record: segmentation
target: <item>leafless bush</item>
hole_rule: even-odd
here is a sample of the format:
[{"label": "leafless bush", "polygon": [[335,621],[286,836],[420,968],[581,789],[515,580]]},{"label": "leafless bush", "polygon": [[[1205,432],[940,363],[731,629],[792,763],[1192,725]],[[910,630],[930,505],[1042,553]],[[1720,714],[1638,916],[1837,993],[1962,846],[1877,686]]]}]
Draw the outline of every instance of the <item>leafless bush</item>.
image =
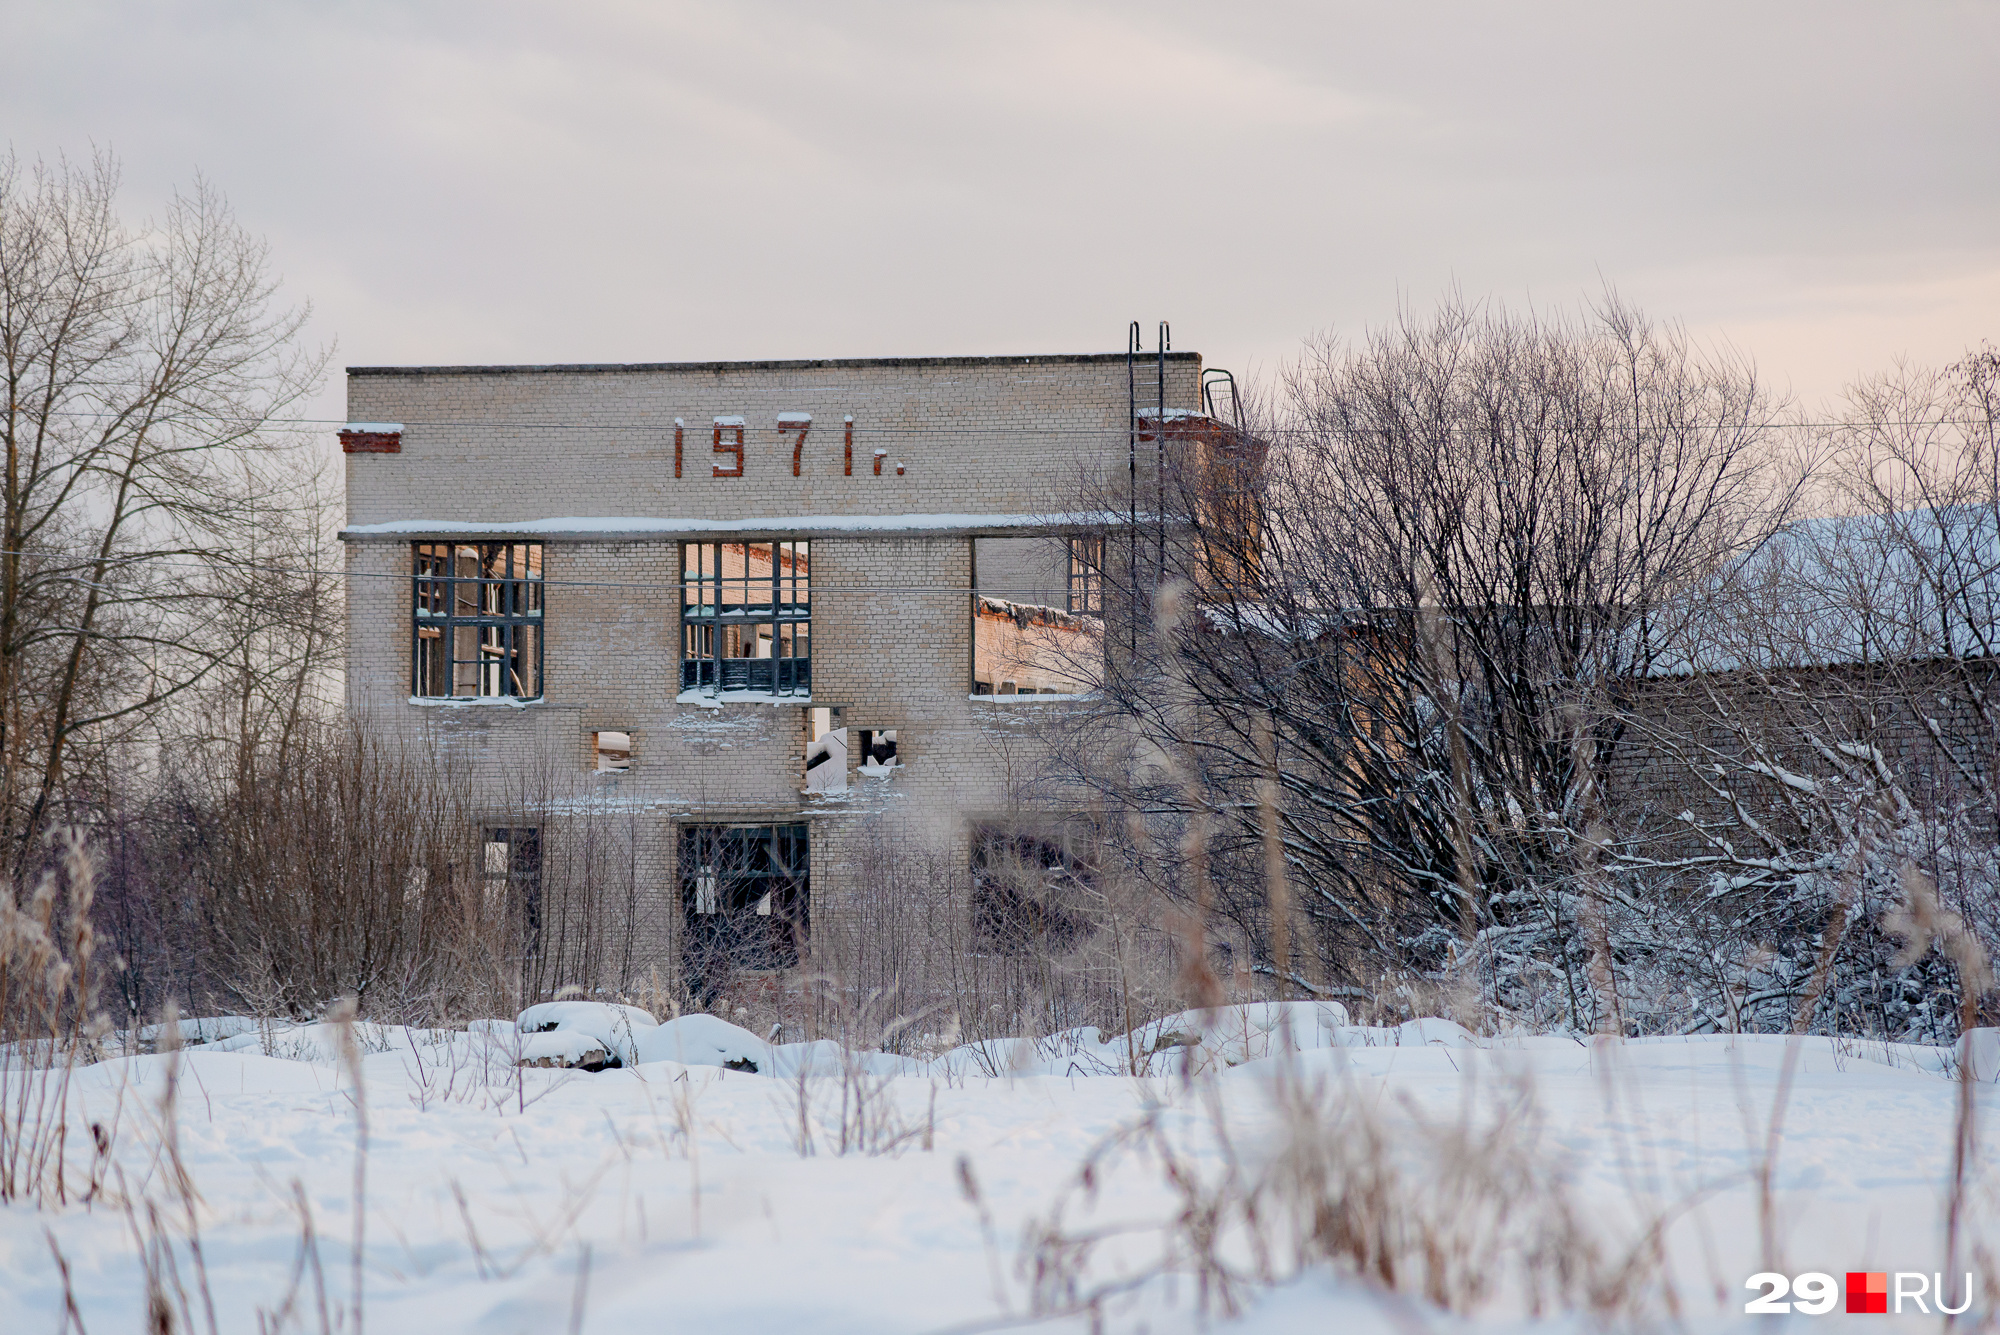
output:
[{"label": "leafless bush", "polygon": [[794,1039],[833,1038],[852,1048],[880,1046],[888,1052],[927,1056],[962,1042],[1039,1036],[1091,1024],[1116,1033],[1158,1012],[1173,996],[1169,947],[1139,889],[1108,868],[1089,865],[1090,841],[1080,836],[1061,854],[1061,825],[1027,815],[987,823],[977,869],[946,847],[883,822],[864,829],[846,851],[860,894],[815,905],[810,962],[797,975],[762,990],[738,988],[745,1012],[737,1022]]},{"label": "leafless bush", "polygon": [[433,1024],[501,1014],[573,986],[587,995],[617,995],[638,986],[638,967],[657,958],[658,938],[644,940],[635,817],[589,789],[537,773],[513,774],[510,793],[480,794],[457,754],[422,737],[405,741],[336,726],[302,729],[283,765],[264,758],[245,786],[234,772],[205,769],[200,754],[175,759],[164,791],[121,815],[112,830],[120,861],[119,909],[107,923],[138,977],[124,980],[128,999],[177,995],[186,1005],[305,1019],[345,995],[356,997],[366,1018]]}]

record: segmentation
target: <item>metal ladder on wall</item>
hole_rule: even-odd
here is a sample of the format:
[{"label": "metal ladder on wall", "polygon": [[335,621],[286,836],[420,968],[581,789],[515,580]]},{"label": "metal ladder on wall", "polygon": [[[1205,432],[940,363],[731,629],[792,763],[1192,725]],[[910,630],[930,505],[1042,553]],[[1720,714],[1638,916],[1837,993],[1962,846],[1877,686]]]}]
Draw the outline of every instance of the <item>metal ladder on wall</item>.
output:
[{"label": "metal ladder on wall", "polygon": [[[1155,591],[1164,574],[1166,556],[1164,527],[1166,463],[1166,355],[1171,349],[1170,323],[1159,321],[1155,350],[1149,356],[1144,348],[1140,322],[1129,322],[1126,356],[1128,395],[1127,587],[1133,603],[1128,619],[1132,654],[1137,655],[1142,552],[1139,517],[1142,505],[1138,465],[1143,436],[1150,434],[1155,453],[1154,464],[1156,494],[1145,499],[1148,511],[1155,516],[1157,540],[1150,580]],[[1142,413],[1151,417],[1153,425],[1149,434]],[[1104,559],[1113,559],[1109,549]]]},{"label": "metal ladder on wall", "polygon": [[[1143,504],[1154,517],[1155,541],[1150,577],[1154,591],[1166,576],[1166,393],[1167,355],[1172,351],[1170,322],[1159,321],[1155,346],[1150,353],[1144,348],[1140,322],[1129,322],[1126,354],[1128,397],[1127,585],[1133,604],[1130,626],[1132,652],[1136,655],[1142,560],[1139,517]],[[1203,368],[1199,386],[1200,412],[1219,422],[1223,420],[1218,390],[1227,387],[1227,411],[1238,440],[1244,435],[1243,405],[1232,373],[1222,368]],[[1138,467],[1141,451],[1149,436],[1154,450],[1154,484],[1152,496],[1142,498]],[[1104,561],[1115,559],[1107,544]]]}]

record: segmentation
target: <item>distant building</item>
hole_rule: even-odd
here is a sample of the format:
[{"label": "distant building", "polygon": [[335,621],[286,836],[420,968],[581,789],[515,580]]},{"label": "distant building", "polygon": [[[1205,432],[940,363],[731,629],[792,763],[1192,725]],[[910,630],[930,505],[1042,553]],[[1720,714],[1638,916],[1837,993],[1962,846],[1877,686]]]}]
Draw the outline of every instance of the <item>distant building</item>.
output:
[{"label": "distant building", "polygon": [[810,955],[815,926],[871,894],[856,850],[863,831],[887,822],[966,867],[986,823],[1018,816],[1023,712],[1065,707],[1077,659],[1101,643],[1105,516],[1075,512],[1084,478],[1152,478],[1151,449],[1133,450],[1135,407],[1192,415],[1202,394],[1198,354],[1145,355],[1136,392],[1125,355],[478,367],[360,367],[348,369],[348,712],[371,732],[427,739],[467,787],[487,884],[523,898],[532,921],[562,820],[582,808],[622,813],[633,890],[621,977],[682,969],[699,994],[724,972],[784,968]]}]

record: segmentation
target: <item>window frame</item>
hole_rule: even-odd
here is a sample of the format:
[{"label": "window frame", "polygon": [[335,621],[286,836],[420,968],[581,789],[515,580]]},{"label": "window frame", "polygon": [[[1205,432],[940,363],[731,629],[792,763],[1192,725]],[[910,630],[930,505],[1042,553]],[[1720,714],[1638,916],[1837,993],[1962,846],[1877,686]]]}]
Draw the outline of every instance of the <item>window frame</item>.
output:
[{"label": "window frame", "polygon": [[1078,849],[1085,831],[1067,826],[1037,828],[1005,822],[974,822],[969,832],[971,937],[977,951],[1016,956],[1071,948],[1094,934],[1096,925],[1081,904],[1096,881],[1096,871]]},{"label": "window frame", "polygon": [[676,858],[681,900],[681,954],[684,973],[702,1004],[711,1004],[733,973],[796,969],[806,957],[811,928],[811,826],[807,821],[781,820],[759,822],[686,822],[676,828]]},{"label": "window frame", "polygon": [[[493,541],[422,541],[412,543],[411,696],[426,700],[541,700],[545,693],[546,601],[546,545],[539,542]],[[532,627],[532,692],[507,689],[521,683],[518,669],[525,652],[521,632]],[[460,630],[472,631],[478,657],[459,658],[457,650]],[[438,646],[443,656],[443,692],[430,690],[438,661],[437,652],[427,650],[426,643]],[[461,694],[458,688],[461,665],[471,665],[473,689]],[[459,564],[463,550],[472,549],[475,573],[460,573]],[[494,558],[502,559],[501,574],[489,574]],[[469,601],[463,600],[462,590],[469,586],[475,591]],[[500,689],[487,691],[489,672]]]},{"label": "window frame", "polygon": [[1066,563],[1066,611],[1073,615],[1103,616],[1105,538],[1103,534],[1070,535],[1065,541]]},{"label": "window frame", "polygon": [[[517,825],[498,826],[481,824],[480,879],[488,906],[510,913],[519,910],[531,947],[539,942],[544,865],[541,827]],[[492,864],[492,849],[496,847],[504,848],[505,868],[495,868]]]},{"label": "window frame", "polygon": [[[811,638],[810,539],[776,538],[688,541],[679,543],[681,647],[677,690],[717,695],[752,692],[808,700],[811,693]],[[753,548],[769,549],[769,577],[752,577]],[[741,647],[746,636],[754,649],[769,640],[769,654],[725,654],[726,647]],[[740,552],[740,575],[727,573],[731,548]]]}]

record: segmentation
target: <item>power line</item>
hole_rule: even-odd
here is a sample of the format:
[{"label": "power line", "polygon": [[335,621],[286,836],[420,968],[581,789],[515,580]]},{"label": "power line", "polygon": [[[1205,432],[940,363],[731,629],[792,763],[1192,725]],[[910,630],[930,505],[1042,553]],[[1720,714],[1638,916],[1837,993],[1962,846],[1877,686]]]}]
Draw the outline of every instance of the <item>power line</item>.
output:
[{"label": "power line", "polygon": [[[209,563],[186,561],[156,560],[140,557],[114,559],[111,564],[129,566],[142,564],[157,568],[244,572],[308,577],[317,576],[346,579],[377,579],[410,582],[421,580],[439,583],[450,581],[528,584],[546,588],[580,588],[672,592],[714,582],[713,577],[702,581],[675,582],[489,578],[476,576],[434,575],[350,570],[334,568],[296,568],[226,562]],[[935,583],[861,586],[807,583],[806,593],[941,593],[968,594],[985,592],[998,598],[997,592],[961,585]],[[744,577],[744,583],[768,583],[769,577]],[[77,558],[79,564],[93,564],[96,558]],[[90,583],[78,578],[64,582]]]},{"label": "power line", "polygon": [[[1042,426],[1008,425],[981,426],[915,425],[856,421],[854,425],[868,432],[920,436],[961,435],[1051,436],[1094,435],[1123,440],[1130,426]],[[671,431],[673,418],[624,421],[554,422],[441,419],[430,421],[404,421],[402,426],[430,429],[484,429],[534,431]],[[1767,429],[1795,427],[1809,428],[1947,427],[1965,424],[1952,419],[1891,419],[1873,421],[1809,420],[1754,423],[1734,422],[1691,422],[1675,424],[1678,429],[1712,429],[1732,427]],[[252,427],[256,429],[316,434],[329,429],[337,432],[353,419],[287,418],[281,421],[202,414],[178,415],[169,421],[199,421]],[[41,413],[24,413],[29,417],[116,418],[122,413],[59,409]],[[1279,426],[1264,429],[1271,434],[1309,434],[1316,428]],[[699,413],[682,427],[690,432],[713,428]],[[847,424],[830,416],[812,420],[811,426],[843,427]],[[797,427],[763,426],[745,423],[745,429],[790,433]],[[1203,418],[1227,426],[1220,418]],[[1142,415],[1142,420],[1159,420],[1151,415]]]}]

